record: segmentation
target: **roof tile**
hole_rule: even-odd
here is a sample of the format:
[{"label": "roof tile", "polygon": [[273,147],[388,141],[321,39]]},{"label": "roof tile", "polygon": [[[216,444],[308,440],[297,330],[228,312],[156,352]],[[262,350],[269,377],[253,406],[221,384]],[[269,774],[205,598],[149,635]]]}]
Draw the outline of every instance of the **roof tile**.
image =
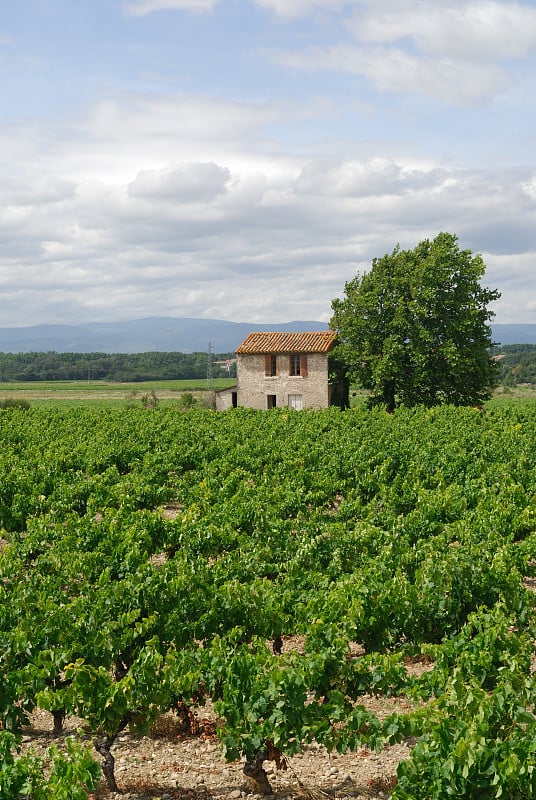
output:
[{"label": "roof tile", "polygon": [[261,354],[284,353],[321,353],[328,352],[335,342],[338,332],[331,330],[317,332],[256,332],[249,334],[236,351],[237,354]]}]

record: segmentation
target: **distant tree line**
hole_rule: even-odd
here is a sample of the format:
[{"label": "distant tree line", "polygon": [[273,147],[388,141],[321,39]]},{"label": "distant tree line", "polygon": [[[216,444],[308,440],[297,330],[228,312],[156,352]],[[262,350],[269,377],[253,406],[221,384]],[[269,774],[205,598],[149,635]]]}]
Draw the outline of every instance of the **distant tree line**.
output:
[{"label": "distant tree line", "polygon": [[[148,352],[132,354],[78,353],[61,353],[50,352],[0,353],[0,381],[104,380],[114,382],[136,382],[157,380],[203,379],[208,375],[208,354],[204,352],[189,353],[173,352]],[[493,355],[500,365],[499,384],[511,386],[519,384],[536,384],[536,344],[514,344],[496,347]],[[212,373],[214,377],[236,377],[236,366],[233,353],[213,355]],[[224,364],[231,361],[229,368]]]},{"label": "distant tree line", "polygon": [[[174,352],[146,352],[135,354],[77,353],[61,353],[51,351],[45,352],[11,353],[0,353],[0,381],[103,380],[114,382],[134,382],[164,380],[199,379],[207,377],[209,355],[205,352],[188,353]],[[227,368],[224,362],[235,358],[233,353],[213,355],[212,373],[213,377],[236,377],[236,368],[234,363]]]},{"label": "distant tree line", "polygon": [[500,346],[496,351],[495,356],[500,365],[500,383],[507,386],[513,386],[519,384],[536,384],[536,344],[511,344],[513,345]]}]

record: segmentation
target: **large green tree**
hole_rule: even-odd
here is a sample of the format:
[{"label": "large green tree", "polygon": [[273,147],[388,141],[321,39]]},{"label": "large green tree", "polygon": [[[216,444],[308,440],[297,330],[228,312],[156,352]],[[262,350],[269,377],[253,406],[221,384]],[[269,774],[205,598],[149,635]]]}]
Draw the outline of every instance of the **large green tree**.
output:
[{"label": "large green tree", "polygon": [[364,388],[371,390],[371,402],[384,404],[390,412],[399,404],[410,406],[421,404],[429,406],[445,402],[457,405],[478,404],[487,399],[497,379],[497,366],[490,356],[491,329],[488,323],[494,315],[487,305],[500,297],[500,292],[479,285],[486,268],[481,256],[459,248],[457,236],[442,232],[432,241],[424,240],[412,250],[401,250],[398,245],[392,253],[373,260],[370,271],[358,275],[345,285],[345,298],[333,300],[331,326],[340,331],[341,353],[351,375],[359,380]]}]

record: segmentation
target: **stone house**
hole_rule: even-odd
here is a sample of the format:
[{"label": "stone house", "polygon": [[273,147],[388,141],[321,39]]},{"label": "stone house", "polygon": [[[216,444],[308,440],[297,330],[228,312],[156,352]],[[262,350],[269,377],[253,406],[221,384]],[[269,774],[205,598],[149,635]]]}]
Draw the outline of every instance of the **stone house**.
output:
[{"label": "stone house", "polygon": [[324,408],[333,404],[347,406],[347,387],[330,384],[328,356],[337,339],[336,331],[328,330],[319,332],[259,332],[249,334],[236,351],[237,359],[237,383],[234,387],[216,392],[216,409],[221,410],[241,406],[262,410],[278,407],[288,407],[296,410]]}]

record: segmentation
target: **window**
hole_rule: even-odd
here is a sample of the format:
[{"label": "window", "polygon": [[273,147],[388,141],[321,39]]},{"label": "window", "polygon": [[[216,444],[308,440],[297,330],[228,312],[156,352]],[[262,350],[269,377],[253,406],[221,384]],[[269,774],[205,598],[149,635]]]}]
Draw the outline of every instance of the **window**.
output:
[{"label": "window", "polygon": [[274,377],[278,375],[277,366],[277,356],[274,354],[269,354],[265,356],[265,376],[270,377]]},{"label": "window", "polygon": [[289,358],[289,376],[296,376],[307,377],[307,356],[302,354],[292,354]]},{"label": "window", "polygon": [[270,395],[267,395],[267,408],[269,409],[276,408],[277,404],[276,399],[276,395],[272,394],[268,394]]},{"label": "window", "polygon": [[298,394],[288,394],[288,407],[295,410],[299,411],[303,409],[303,400],[302,395]]}]

